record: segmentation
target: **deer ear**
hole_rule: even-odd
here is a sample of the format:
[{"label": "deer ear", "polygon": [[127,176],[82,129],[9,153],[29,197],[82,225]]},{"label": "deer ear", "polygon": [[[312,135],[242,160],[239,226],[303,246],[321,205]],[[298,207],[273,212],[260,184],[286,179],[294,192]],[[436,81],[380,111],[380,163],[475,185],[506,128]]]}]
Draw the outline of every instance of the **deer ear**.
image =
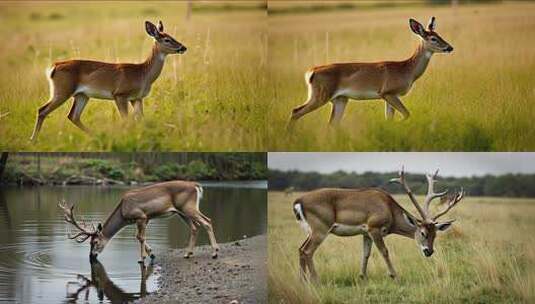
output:
[{"label": "deer ear", "polygon": [[444,231],[450,228],[452,224],[455,220],[451,220],[446,222],[440,223],[436,223],[435,226],[439,231]]},{"label": "deer ear", "polygon": [[154,24],[148,21],[145,21],[145,25],[146,31],[148,35],[154,38],[158,38],[159,37],[159,33],[158,30]]},{"label": "deer ear", "polygon": [[428,26],[428,30],[430,31],[434,31],[436,27],[435,18],[434,16],[430,18]]},{"label": "deer ear", "polygon": [[158,25],[158,30],[159,32],[163,32],[164,31],[164,27],[162,22],[163,21],[159,20]]},{"label": "deer ear", "polygon": [[97,227],[98,231],[102,231],[103,228],[101,223],[99,223]]},{"label": "deer ear", "polygon": [[409,18],[409,24],[412,31],[416,34],[423,37],[425,33],[425,30],[423,26],[417,21],[411,18],[410,20]]}]

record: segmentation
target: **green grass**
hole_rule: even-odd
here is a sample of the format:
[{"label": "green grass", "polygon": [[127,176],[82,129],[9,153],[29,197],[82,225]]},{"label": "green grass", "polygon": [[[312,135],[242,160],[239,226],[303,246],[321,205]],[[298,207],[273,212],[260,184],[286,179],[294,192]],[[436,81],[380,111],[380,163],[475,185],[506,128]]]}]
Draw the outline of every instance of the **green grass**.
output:
[{"label": "green grass", "polygon": [[[298,277],[298,249],[305,238],[304,233],[296,222],[291,207],[292,203],[300,194],[285,195],[281,192],[270,192],[268,196],[268,239],[269,303],[533,303],[535,299],[535,246],[532,232],[535,228],[535,199],[466,198],[446,217],[458,219],[451,230],[437,236],[435,242],[435,254],[430,258],[423,258],[414,240],[398,236],[388,236],[385,241],[399,278],[397,282],[388,277],[385,264],[377,249],[373,247],[368,267],[368,281],[364,282],[358,278],[362,248],[362,237],[342,238],[330,235],[319,248],[314,259],[321,283],[315,285],[305,284]],[[396,196],[397,200],[411,210],[409,200],[404,196]]]},{"label": "green grass", "polygon": [[[530,3],[509,3],[484,5],[442,6],[406,8],[386,8],[379,10],[356,10],[294,15],[275,15],[269,17],[269,67],[272,105],[269,117],[271,126],[268,136],[268,148],[277,151],[508,151],[525,151],[535,149],[535,129],[530,126],[535,117],[532,103],[535,98],[534,83],[535,54],[531,37],[535,31],[535,5]],[[437,32],[455,47],[454,53],[433,55],[427,71],[402,100],[412,114],[408,121],[399,121],[399,113],[394,121],[384,120],[384,101],[353,101],[348,104],[340,128],[327,128],[330,104],[299,119],[293,132],[288,133],[285,128],[292,108],[304,103],[307,93],[303,75],[312,66],[334,62],[401,60],[410,56],[417,44],[417,38],[409,31],[407,19],[413,17],[425,23],[431,15],[437,16]]]},{"label": "green grass", "polygon": [[[189,21],[185,20],[186,3],[176,2],[116,2],[112,3],[70,2],[1,2],[0,7],[0,37],[3,41],[0,56],[0,150],[17,151],[171,151],[265,151],[267,98],[269,88],[266,84],[265,70],[267,54],[265,10],[194,14]],[[144,20],[156,21],[162,19],[167,31],[188,47],[188,53],[168,57],[160,78],[156,80],[148,97],[144,99],[145,117],[141,122],[121,120],[113,102],[91,99],[82,117],[85,124],[94,131],[94,135],[88,136],[75,127],[66,117],[72,103],[71,99],[46,118],[39,140],[34,144],[29,142],[38,107],[46,102],[49,96],[49,90],[44,71],[54,61],[78,58],[117,62],[141,62],[150,52],[153,42],[145,33]]]}]

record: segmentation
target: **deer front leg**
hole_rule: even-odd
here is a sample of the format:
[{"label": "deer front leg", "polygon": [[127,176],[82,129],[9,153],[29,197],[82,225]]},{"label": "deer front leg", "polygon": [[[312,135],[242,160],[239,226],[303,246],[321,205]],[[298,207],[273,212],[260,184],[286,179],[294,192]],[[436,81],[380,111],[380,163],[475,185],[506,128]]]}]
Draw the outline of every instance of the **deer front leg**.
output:
[{"label": "deer front leg", "polygon": [[143,118],[143,106],[142,99],[138,99],[131,101],[131,103],[134,109],[134,116],[136,120],[139,120]]},{"label": "deer front leg", "polygon": [[388,250],[385,245],[384,242],[380,229],[375,229],[370,231],[370,235],[373,241],[377,247],[384,259],[387,265],[388,269],[389,275],[392,279],[396,279],[396,273],[390,260]]},{"label": "deer front leg", "polygon": [[367,235],[363,235],[363,249],[361,263],[361,270],[360,277],[363,279],[367,279],[367,266],[373,243],[372,239]]},{"label": "deer front leg", "polygon": [[147,223],[147,221],[144,217],[143,219],[138,219],[136,222],[138,231],[136,237],[140,243],[140,258],[139,263],[143,263],[144,265],[144,261],[147,255],[146,248],[145,235],[145,231]]},{"label": "deer front leg", "polygon": [[404,120],[408,119],[410,115],[409,112],[398,97],[394,95],[383,95],[382,97],[388,105],[389,105],[402,114],[403,118],[402,120]]}]

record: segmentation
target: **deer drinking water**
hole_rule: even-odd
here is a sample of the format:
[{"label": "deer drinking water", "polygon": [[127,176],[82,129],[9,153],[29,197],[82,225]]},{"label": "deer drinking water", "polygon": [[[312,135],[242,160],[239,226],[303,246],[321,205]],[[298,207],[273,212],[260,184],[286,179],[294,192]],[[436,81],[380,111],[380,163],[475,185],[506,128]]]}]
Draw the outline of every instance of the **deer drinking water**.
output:
[{"label": "deer drinking water", "polygon": [[[454,220],[440,222],[436,220],[445,214],[463,198],[464,194],[462,190],[454,195],[449,195],[448,192],[434,193],[434,183],[439,171],[432,175],[426,175],[428,184],[428,193],[424,200],[424,209],[420,206],[409,187],[405,179],[405,174],[402,168],[398,178],[391,180],[401,184],[421,217],[417,218],[398,204],[390,194],[383,190],[374,188],[354,189],[321,189],[310,192],[297,199],[293,205],[294,213],[298,221],[307,234],[307,238],[299,249],[300,273],[304,279],[308,270],[312,279],[316,282],[317,276],[313,261],[313,256],[315,252],[329,234],[345,237],[359,235],[363,235],[363,251],[360,277],[367,278],[367,265],[373,243],[378,248],[386,263],[389,274],[393,279],[397,276],[390,259],[388,251],[383,238],[391,234],[398,234],[415,240],[423,255],[429,257],[434,253],[433,246],[437,231],[444,231],[449,228]],[[435,215],[431,215],[429,208],[432,200],[444,197],[448,198],[447,206]]]},{"label": "deer drinking water", "polygon": [[338,63],[314,67],[305,74],[305,78],[308,88],[308,100],[303,104],[293,109],[288,127],[291,128],[296,120],[331,101],[332,109],[329,124],[337,124],[342,118],[348,99],[362,100],[381,99],[385,100],[385,115],[388,120],[392,119],[397,110],[406,120],[409,116],[409,112],[398,97],[408,93],[414,83],[425,71],[431,58],[434,53],[448,53],[453,51],[453,47],[435,32],[436,25],[434,16],[432,17],[426,30],[420,23],[413,19],[409,20],[410,29],[421,39],[420,43],[412,56],[406,60],[400,61],[385,61],[369,63]]},{"label": "deer drinking water", "polygon": [[184,257],[188,258],[193,255],[193,249],[197,241],[198,229],[201,225],[208,234],[212,250],[212,257],[217,258],[219,248],[217,244],[210,219],[200,212],[199,204],[202,197],[203,189],[198,183],[182,181],[171,181],[156,184],[128,191],[122,196],[121,201],[103,224],[98,224],[97,229],[93,224],[89,225],[77,220],[74,213],[74,205],[63,202],[58,205],[64,212],[64,218],[66,222],[72,224],[79,232],[68,237],[82,243],[90,238],[90,260],[94,261],[113,237],[124,227],[131,224],[137,224],[137,233],[136,237],[140,243],[140,263],[144,263],[145,257],[150,256],[152,261],[155,257],[145,238],[145,231],[149,220],[156,218],[174,214],[179,215],[186,223],[190,229],[189,243]]},{"label": "deer drinking water", "polygon": [[172,54],[182,54],[188,49],[164,31],[163,23],[159,21],[158,27],[151,22],[145,21],[145,28],[148,35],[154,39],[151,55],[142,63],[137,64],[123,63],[109,63],[97,61],[81,60],[71,60],[54,63],[47,73],[50,86],[50,100],[38,109],[37,118],[31,138],[32,141],[36,139],[44,121],[47,116],[73,96],[73,104],[67,118],[86,133],[90,131],[82,122],[81,115],[90,97],[94,98],[114,100],[120,114],[125,119],[128,115],[128,102],[133,105],[135,117],[140,118],[143,114],[143,98],[148,95],[154,82],[159,76],[162,70],[166,56]]}]

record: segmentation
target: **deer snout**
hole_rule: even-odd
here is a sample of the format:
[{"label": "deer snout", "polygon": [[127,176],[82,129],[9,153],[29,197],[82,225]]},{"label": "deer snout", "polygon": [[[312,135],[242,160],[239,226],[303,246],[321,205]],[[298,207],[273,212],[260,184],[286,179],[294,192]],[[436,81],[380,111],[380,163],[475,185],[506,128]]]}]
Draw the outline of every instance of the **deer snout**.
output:
[{"label": "deer snout", "polygon": [[186,52],[187,48],[183,45],[179,47],[177,51],[177,53],[182,54]]},{"label": "deer snout", "polygon": [[430,257],[433,254],[434,250],[432,249],[427,248],[423,248],[422,250],[423,252],[426,257]]},{"label": "deer snout", "polygon": [[89,255],[89,259],[91,264],[95,263],[97,260],[97,258],[98,254],[96,254],[90,253]]},{"label": "deer snout", "polygon": [[449,53],[452,52],[454,48],[451,46],[449,46],[444,50]]}]

